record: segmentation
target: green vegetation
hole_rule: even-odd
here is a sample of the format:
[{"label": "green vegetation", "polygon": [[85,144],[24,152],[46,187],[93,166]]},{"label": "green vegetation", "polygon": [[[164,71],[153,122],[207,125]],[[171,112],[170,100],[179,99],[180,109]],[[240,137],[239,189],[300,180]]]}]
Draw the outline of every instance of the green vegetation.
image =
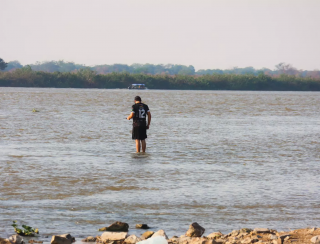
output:
[{"label": "green vegetation", "polygon": [[26,225],[22,225],[22,228],[24,229],[18,228],[17,221],[13,221],[12,227],[13,226],[15,231],[18,235],[25,236],[35,236],[35,234],[39,234],[39,233],[38,229],[36,229]]},{"label": "green vegetation", "polygon": [[6,69],[6,68],[8,64],[5,62],[4,61],[4,60],[0,58],[0,70],[2,70]]},{"label": "green vegetation", "polygon": [[272,76],[277,76],[283,74],[306,77],[320,78],[320,71],[318,70],[311,71],[305,70],[299,70],[289,64],[283,63],[276,64],[274,71],[267,68],[255,69],[252,67],[246,67],[242,68],[234,67],[230,69],[220,70],[222,69],[201,69],[195,72],[195,68],[191,65],[187,66],[174,64],[160,64],[156,65],[150,64],[136,64],[128,65],[124,64],[98,65],[90,67],[80,64],[76,64],[72,62],[66,62],[61,60],[59,61],[52,61],[40,62],[23,66],[17,61],[8,62],[4,71],[13,71],[20,68],[29,67],[34,71],[41,71],[53,73],[54,72],[77,72],[82,69],[90,69],[97,74],[121,73],[123,72],[133,74],[165,75],[198,75],[221,74],[253,75],[257,76],[261,73]]},{"label": "green vegetation", "polygon": [[126,72],[105,74],[98,74],[89,68],[81,69],[76,72],[59,72],[57,71],[52,73],[40,71],[33,71],[29,65],[10,72],[0,72],[0,87],[46,87],[69,88],[126,88],[133,83],[144,83],[150,89],[176,89],[229,90],[271,90],[286,91],[290,90],[295,91],[320,91],[320,78],[307,77],[303,77],[295,75],[282,74],[277,76],[271,76],[261,72],[258,76],[251,74],[242,75],[234,74],[217,74],[195,75],[175,75],[161,74],[157,75],[143,74],[131,74]]},{"label": "green vegetation", "polygon": [[0,58],[0,68],[4,69],[4,72],[0,72],[0,87],[46,87],[69,88],[126,88],[134,83],[144,83],[150,89],[176,89],[229,90],[253,90],[304,91],[320,91],[320,71],[303,71],[295,68],[289,64],[281,63],[275,66],[275,70],[265,69],[256,70],[252,67],[240,68],[236,67],[232,69],[226,70],[212,69],[195,71],[194,66],[174,65],[170,64],[164,65],[140,64],[126,65],[122,64],[104,65],[98,65],[93,67],[89,67],[71,62],[57,61],[51,61],[22,66],[18,61],[14,61],[6,63]]}]

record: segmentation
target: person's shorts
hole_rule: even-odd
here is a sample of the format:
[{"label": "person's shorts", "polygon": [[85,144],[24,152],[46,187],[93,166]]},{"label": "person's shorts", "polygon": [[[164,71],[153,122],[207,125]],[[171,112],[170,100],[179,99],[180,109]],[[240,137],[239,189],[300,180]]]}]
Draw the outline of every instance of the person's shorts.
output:
[{"label": "person's shorts", "polygon": [[138,125],[137,126],[134,122],[132,132],[132,139],[135,140],[145,140],[147,137],[147,131],[146,133],[147,129],[146,124]]}]

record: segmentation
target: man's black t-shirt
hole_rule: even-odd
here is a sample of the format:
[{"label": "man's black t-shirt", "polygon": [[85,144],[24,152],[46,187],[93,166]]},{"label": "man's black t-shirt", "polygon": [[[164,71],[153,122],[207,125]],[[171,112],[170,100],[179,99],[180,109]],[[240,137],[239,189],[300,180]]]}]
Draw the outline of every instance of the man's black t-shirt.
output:
[{"label": "man's black t-shirt", "polygon": [[134,113],[133,120],[133,126],[146,126],[146,118],[147,114],[149,111],[149,109],[147,105],[142,103],[137,103],[132,106],[132,112]]}]

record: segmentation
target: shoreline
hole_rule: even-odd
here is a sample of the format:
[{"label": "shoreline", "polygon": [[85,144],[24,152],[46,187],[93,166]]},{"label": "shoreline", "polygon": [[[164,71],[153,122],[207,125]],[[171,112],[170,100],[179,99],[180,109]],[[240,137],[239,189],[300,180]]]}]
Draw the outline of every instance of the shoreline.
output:
[{"label": "shoreline", "polygon": [[[192,223],[187,231],[184,235],[168,237],[163,229],[155,232],[145,229],[145,232],[141,236],[137,236],[126,231],[105,231],[95,237],[93,236],[88,236],[87,238],[83,239],[77,236],[73,237],[72,234],[55,235],[51,236],[43,235],[39,235],[32,237],[13,235],[6,239],[6,237],[0,236],[0,244],[33,244],[37,243],[66,244],[94,243],[101,244],[148,244],[159,243],[159,237],[166,239],[168,244],[248,244],[252,243],[275,244],[287,244],[292,243],[297,244],[316,243],[320,243],[320,228],[312,227],[314,228],[309,227],[287,231],[279,231],[266,228],[254,228],[256,229],[243,228],[238,230],[234,230],[229,233],[222,233],[219,231],[211,233],[205,233],[205,229],[196,223]],[[154,243],[152,238],[153,238],[158,238]],[[14,236],[15,241],[11,241]],[[167,244],[162,242],[161,244]]]}]

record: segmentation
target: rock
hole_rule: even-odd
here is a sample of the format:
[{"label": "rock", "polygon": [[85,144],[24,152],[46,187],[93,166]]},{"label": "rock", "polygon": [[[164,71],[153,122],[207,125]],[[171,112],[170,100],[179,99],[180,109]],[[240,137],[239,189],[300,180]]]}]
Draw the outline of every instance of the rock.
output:
[{"label": "rock", "polygon": [[154,233],[153,231],[147,231],[143,233],[140,238],[143,240],[150,238]]},{"label": "rock", "polygon": [[253,231],[256,233],[271,233],[270,229],[266,228],[255,228]]},{"label": "rock", "polygon": [[138,243],[141,244],[168,244],[168,242],[164,236],[158,236],[154,237],[154,236],[146,240],[144,240]]},{"label": "rock", "polygon": [[192,223],[189,227],[189,229],[186,233],[186,236],[191,237],[201,237],[205,231],[206,230],[197,223],[196,222]]},{"label": "rock", "polygon": [[278,244],[278,240],[274,240],[273,239],[272,244]]},{"label": "rock", "polygon": [[233,230],[230,234],[231,236],[235,236],[239,235],[240,231],[238,230]]},{"label": "rock", "polygon": [[177,241],[173,243],[182,244],[221,244],[225,242],[220,240],[220,241],[212,239],[209,239],[201,237],[191,237],[183,236],[179,238],[177,238]]},{"label": "rock", "polygon": [[37,241],[32,239],[27,242],[32,244],[33,243],[40,243],[40,244],[44,242],[42,241]]},{"label": "rock", "polygon": [[285,240],[285,238],[289,237],[289,239],[291,235],[289,234],[284,234],[286,235],[281,235],[280,234],[279,239],[284,240]]},{"label": "rock", "polygon": [[136,235],[131,235],[127,237],[124,241],[124,243],[129,244],[136,244],[138,242],[142,241],[142,239],[137,237]]},{"label": "rock", "polygon": [[72,242],[72,240],[65,237],[57,236],[59,235],[55,236],[56,235],[52,236],[51,243],[52,244],[71,244]]},{"label": "rock", "polygon": [[0,244],[11,244],[11,243],[8,239],[0,238]]},{"label": "rock", "polygon": [[313,236],[310,241],[313,243],[320,243],[320,235],[316,235],[318,236]]},{"label": "rock", "polygon": [[114,231],[121,232],[128,232],[129,226],[127,223],[125,223],[117,221],[117,222],[114,223],[107,227],[100,228],[99,231],[107,231],[116,232]]},{"label": "rock", "polygon": [[317,228],[312,228],[308,230],[308,233],[312,234],[316,229],[317,231]]},{"label": "rock", "polygon": [[[281,234],[277,233],[278,239],[279,240],[275,240],[273,241],[277,241],[278,244],[283,244],[285,240],[288,240],[289,239],[291,235],[289,234],[282,234],[284,233]],[[289,237],[288,238],[288,239],[285,238]]]},{"label": "rock", "polygon": [[212,244],[224,244],[225,242],[225,240],[221,239],[217,239],[216,238],[215,243]]},{"label": "rock", "polygon": [[240,233],[251,233],[253,230],[249,228],[242,228],[241,230],[240,228]]},{"label": "rock", "polygon": [[101,236],[96,236],[96,243],[102,243],[101,238]]},{"label": "rock", "polygon": [[9,240],[11,244],[24,244],[24,240],[23,239],[20,235],[16,234],[11,236],[7,239]]},{"label": "rock", "polygon": [[75,242],[75,237],[74,237],[69,234],[61,234],[63,235],[58,235],[56,236],[62,237],[68,239],[72,242]]},{"label": "rock", "polygon": [[254,239],[248,238],[245,239],[240,242],[243,244],[251,244],[259,241],[257,240],[259,239],[252,238]]},{"label": "rock", "polygon": [[136,228],[141,229],[149,229],[150,227],[146,224],[138,224],[137,223]]},{"label": "rock", "polygon": [[206,237],[209,239],[216,239],[220,238],[222,238],[220,237],[224,235],[220,232],[215,232],[210,234]]},{"label": "rock", "polygon": [[225,242],[225,244],[238,244],[238,242],[232,241],[229,241]]},{"label": "rock", "polygon": [[163,231],[165,230],[160,230],[156,232],[152,235],[152,238],[159,236],[161,236],[166,237],[164,238],[168,240],[168,238],[165,232]]},{"label": "rock", "polygon": [[241,233],[236,237],[241,238],[242,238],[250,234],[247,234],[249,233],[244,232],[242,233]]},{"label": "rock", "polygon": [[232,237],[228,239],[230,240],[228,241],[236,241],[240,239],[237,237]]},{"label": "rock", "polygon": [[102,242],[115,241],[125,240],[128,236],[127,232],[105,232],[101,235],[100,239]]},{"label": "rock", "polygon": [[83,239],[82,238],[82,242],[96,242],[97,238],[92,236],[88,236],[87,238]]},{"label": "rock", "polygon": [[276,235],[272,234],[270,234],[269,237],[269,239],[273,240],[277,240],[278,238]]},{"label": "rock", "polygon": [[320,236],[319,235],[317,236],[312,237],[310,241],[313,243],[320,243]]}]

